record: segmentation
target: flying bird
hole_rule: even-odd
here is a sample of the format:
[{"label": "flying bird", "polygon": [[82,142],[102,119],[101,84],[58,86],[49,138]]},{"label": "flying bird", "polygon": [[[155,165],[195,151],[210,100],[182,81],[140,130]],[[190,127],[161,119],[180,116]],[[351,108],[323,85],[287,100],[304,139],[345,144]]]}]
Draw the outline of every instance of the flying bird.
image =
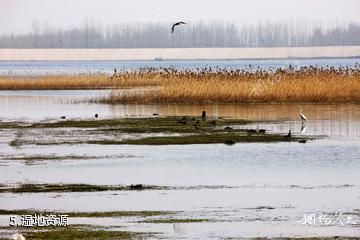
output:
[{"label": "flying bird", "polygon": [[184,22],[176,22],[176,23],[172,25],[171,32],[172,33],[174,33],[175,27],[182,24],[187,24]]}]

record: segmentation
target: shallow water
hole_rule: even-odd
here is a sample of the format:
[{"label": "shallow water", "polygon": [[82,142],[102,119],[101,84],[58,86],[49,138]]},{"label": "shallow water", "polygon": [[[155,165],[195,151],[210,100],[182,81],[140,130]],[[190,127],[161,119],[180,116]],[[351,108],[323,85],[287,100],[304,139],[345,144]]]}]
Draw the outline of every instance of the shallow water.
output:
[{"label": "shallow water", "polygon": [[337,67],[346,66],[353,67],[357,64],[360,64],[360,58],[353,58],[343,59],[339,59],[280,59],[258,60],[231,60],[195,61],[138,61],[0,61],[0,75],[36,75],[59,74],[75,74],[84,73],[88,74],[105,73],[113,73],[114,68],[121,70],[136,70],[142,68],[167,68],[171,67],[179,69],[192,69],[208,67],[213,67],[253,70],[259,68],[266,69],[270,69],[282,67],[286,67],[290,65],[294,67],[308,66],[331,67],[329,66]]},{"label": "shallow water", "polygon": [[[43,146],[27,145],[14,148],[7,143],[17,135],[16,131],[9,129],[0,129],[0,184],[27,183],[31,182],[50,183],[129,184],[136,183],[183,187],[175,190],[106,192],[96,193],[76,193],[0,194],[0,204],[2,209],[23,209],[28,208],[58,210],[86,211],[135,210],[157,210],[182,211],[175,216],[181,218],[205,218],[211,221],[200,223],[183,223],[169,224],[139,223],[139,218],[107,218],[70,219],[74,223],[89,223],[103,225],[121,226],[130,231],[159,232],[162,237],[192,239],[239,237],[330,236],[340,235],[360,237],[359,205],[360,201],[360,104],[314,105],[302,104],[303,111],[310,121],[302,123],[298,115],[299,105],[278,105],[109,105],[76,103],[79,99],[84,100],[109,93],[103,91],[0,91],[0,121],[53,121],[64,115],[69,119],[93,119],[95,112],[102,118],[116,118],[136,116],[152,116],[153,112],[164,116],[173,115],[183,116],[188,115],[199,116],[204,109],[210,117],[232,117],[264,121],[260,123],[246,125],[242,128],[263,128],[270,132],[286,133],[291,129],[293,133],[324,137],[304,144],[296,143],[247,143],[228,146],[221,144],[172,146],[94,145],[59,145]],[[331,214],[337,212],[348,213],[357,225],[302,226],[301,220],[305,213]],[[35,155],[50,156],[64,156],[65,160],[15,161],[10,158]],[[0,219],[0,225],[7,225],[9,218],[3,215]],[[70,156],[87,156],[84,160],[65,158]]]}]

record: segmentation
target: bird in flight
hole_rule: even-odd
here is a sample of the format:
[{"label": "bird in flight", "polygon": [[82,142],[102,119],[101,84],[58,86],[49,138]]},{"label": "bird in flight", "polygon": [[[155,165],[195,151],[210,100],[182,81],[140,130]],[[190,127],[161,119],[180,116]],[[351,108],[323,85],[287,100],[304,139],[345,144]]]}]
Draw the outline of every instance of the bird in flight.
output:
[{"label": "bird in flight", "polygon": [[175,27],[182,24],[187,24],[184,22],[176,22],[176,23],[172,25],[171,32],[172,33],[174,33]]}]

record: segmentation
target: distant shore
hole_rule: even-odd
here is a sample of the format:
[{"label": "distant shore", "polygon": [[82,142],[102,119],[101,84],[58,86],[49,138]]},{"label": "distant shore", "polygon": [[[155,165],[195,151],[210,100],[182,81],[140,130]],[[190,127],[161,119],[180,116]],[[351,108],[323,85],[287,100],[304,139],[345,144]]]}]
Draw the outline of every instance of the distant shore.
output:
[{"label": "distant shore", "polygon": [[227,60],[250,59],[267,59],[322,58],[360,58],[360,46],[330,46],[326,47],[302,47],[280,48],[157,48],[111,49],[0,49],[0,61],[90,61],[113,60],[155,60],[159,61],[164,60]]}]

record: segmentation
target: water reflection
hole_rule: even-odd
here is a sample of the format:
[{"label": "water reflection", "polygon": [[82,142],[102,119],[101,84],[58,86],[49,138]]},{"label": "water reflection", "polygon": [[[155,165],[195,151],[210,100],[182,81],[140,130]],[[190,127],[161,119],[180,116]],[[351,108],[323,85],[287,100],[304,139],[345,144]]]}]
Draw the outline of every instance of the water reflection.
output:
[{"label": "water reflection", "polygon": [[[1,130],[0,140],[0,184],[37,182],[48,183],[131,184],[137,183],[172,186],[230,186],[234,188],[194,188],[186,190],[85,193],[60,193],[52,193],[18,194],[1,193],[0,198],[2,209],[22,209],[26,208],[80,211],[143,210],[156,210],[183,211],[181,217],[188,218],[208,218],[213,222],[180,224],[139,224],[135,221],[127,222],[118,218],[103,220],[99,219],[77,220],[82,224],[90,223],[108,226],[112,222],[128,230],[162,232],[164,238],[189,238],[195,235],[202,239],[212,237],[248,237],[311,236],[315,234],[330,236],[342,234],[360,236],[355,227],[325,226],[305,230],[298,222],[305,213],[310,211],[318,213],[336,211],[351,212],[358,208],[360,189],[359,183],[360,155],[359,141],[360,131],[360,104],[315,105],[302,104],[303,111],[309,120],[303,123],[299,116],[299,106],[295,104],[211,105],[114,105],[77,103],[78,98],[83,100],[109,93],[105,91],[27,91],[22,93],[10,91],[0,91],[0,120],[24,120],[28,121],[58,119],[62,114],[70,118],[93,119],[96,112],[103,118],[142,116],[152,116],[154,112],[163,115],[188,115],[199,116],[204,109],[209,117],[228,117],[263,120],[258,123],[241,126],[245,128],[264,128],[271,132],[288,132],[290,128],[294,134],[315,135],[329,135],[327,138],[306,143],[238,144],[230,147],[223,144],[172,146],[62,145],[42,146],[30,145],[12,148],[8,143],[16,134],[12,129]],[[41,164],[28,164],[23,161],[8,160],[12,157],[39,156],[94,156],[94,159],[73,159],[41,161]],[[258,206],[272,206],[272,210],[257,209]],[[5,222],[0,217],[0,225]]]},{"label": "water reflection", "polygon": [[90,91],[78,90],[73,91],[0,91],[0,105],[2,110],[0,113],[0,120],[17,120],[21,119],[31,121],[36,120],[57,119],[64,114],[68,119],[75,118],[93,118],[94,114],[98,113],[101,118],[115,118],[141,116],[151,116],[155,113],[164,116],[183,116],[188,115],[195,116],[199,116],[203,110],[207,110],[207,115],[213,117],[229,117],[252,120],[281,121],[280,125],[269,122],[246,126],[249,128],[264,128],[273,132],[279,132],[286,133],[291,129],[294,134],[310,134],[336,136],[360,137],[360,104],[334,104],[330,105],[320,104],[302,104],[303,112],[309,118],[307,122],[302,123],[299,114],[299,104],[214,104],[192,105],[120,105],[92,104],[84,103],[84,101],[109,94],[110,90],[94,90]]},{"label": "water reflection", "polygon": [[[298,222],[306,212],[353,212],[358,209],[360,193],[359,179],[360,161],[360,104],[316,105],[302,104],[303,111],[309,120],[303,123],[299,116],[299,104],[272,104],[234,105],[230,104],[180,105],[112,105],[79,103],[79,100],[86,100],[109,93],[109,91],[80,91],[0,91],[0,121],[24,120],[29,121],[57,119],[64,114],[68,119],[75,118],[93,119],[96,112],[102,118],[116,118],[136,116],[152,116],[154,112],[164,116],[173,115],[182,116],[186,115],[199,116],[204,109],[209,117],[229,117],[264,121],[259,123],[242,126],[246,128],[263,128],[269,131],[286,133],[291,129],[294,134],[315,135],[328,135],[328,138],[301,144],[297,143],[255,144],[237,144],[230,147],[223,144],[172,146],[62,145],[42,146],[30,145],[12,148],[8,143],[17,133],[10,129],[0,129],[0,184],[39,182],[44,183],[133,184],[137,183],[174,186],[223,185],[237,187],[231,188],[154,191],[109,192],[95,193],[72,193],[0,194],[1,207],[5,209],[20,209],[29,208],[80,211],[143,210],[180,210],[183,218],[208,218],[215,221],[206,223],[141,224],[135,221],[127,222],[123,218],[77,220],[79,224],[117,225],[126,230],[165,233],[164,238],[221,238],[304,236],[332,236],[336,235],[359,236],[358,227],[320,226],[305,229]],[[39,164],[28,164],[24,161],[14,161],[10,157],[39,156],[94,156],[94,159],[72,159],[43,161]],[[0,225],[7,225],[9,220],[0,218]],[[272,206],[271,210],[256,208],[259,206]],[[113,69],[115,63],[109,62],[106,68]],[[44,64],[42,71],[50,66]]]}]

